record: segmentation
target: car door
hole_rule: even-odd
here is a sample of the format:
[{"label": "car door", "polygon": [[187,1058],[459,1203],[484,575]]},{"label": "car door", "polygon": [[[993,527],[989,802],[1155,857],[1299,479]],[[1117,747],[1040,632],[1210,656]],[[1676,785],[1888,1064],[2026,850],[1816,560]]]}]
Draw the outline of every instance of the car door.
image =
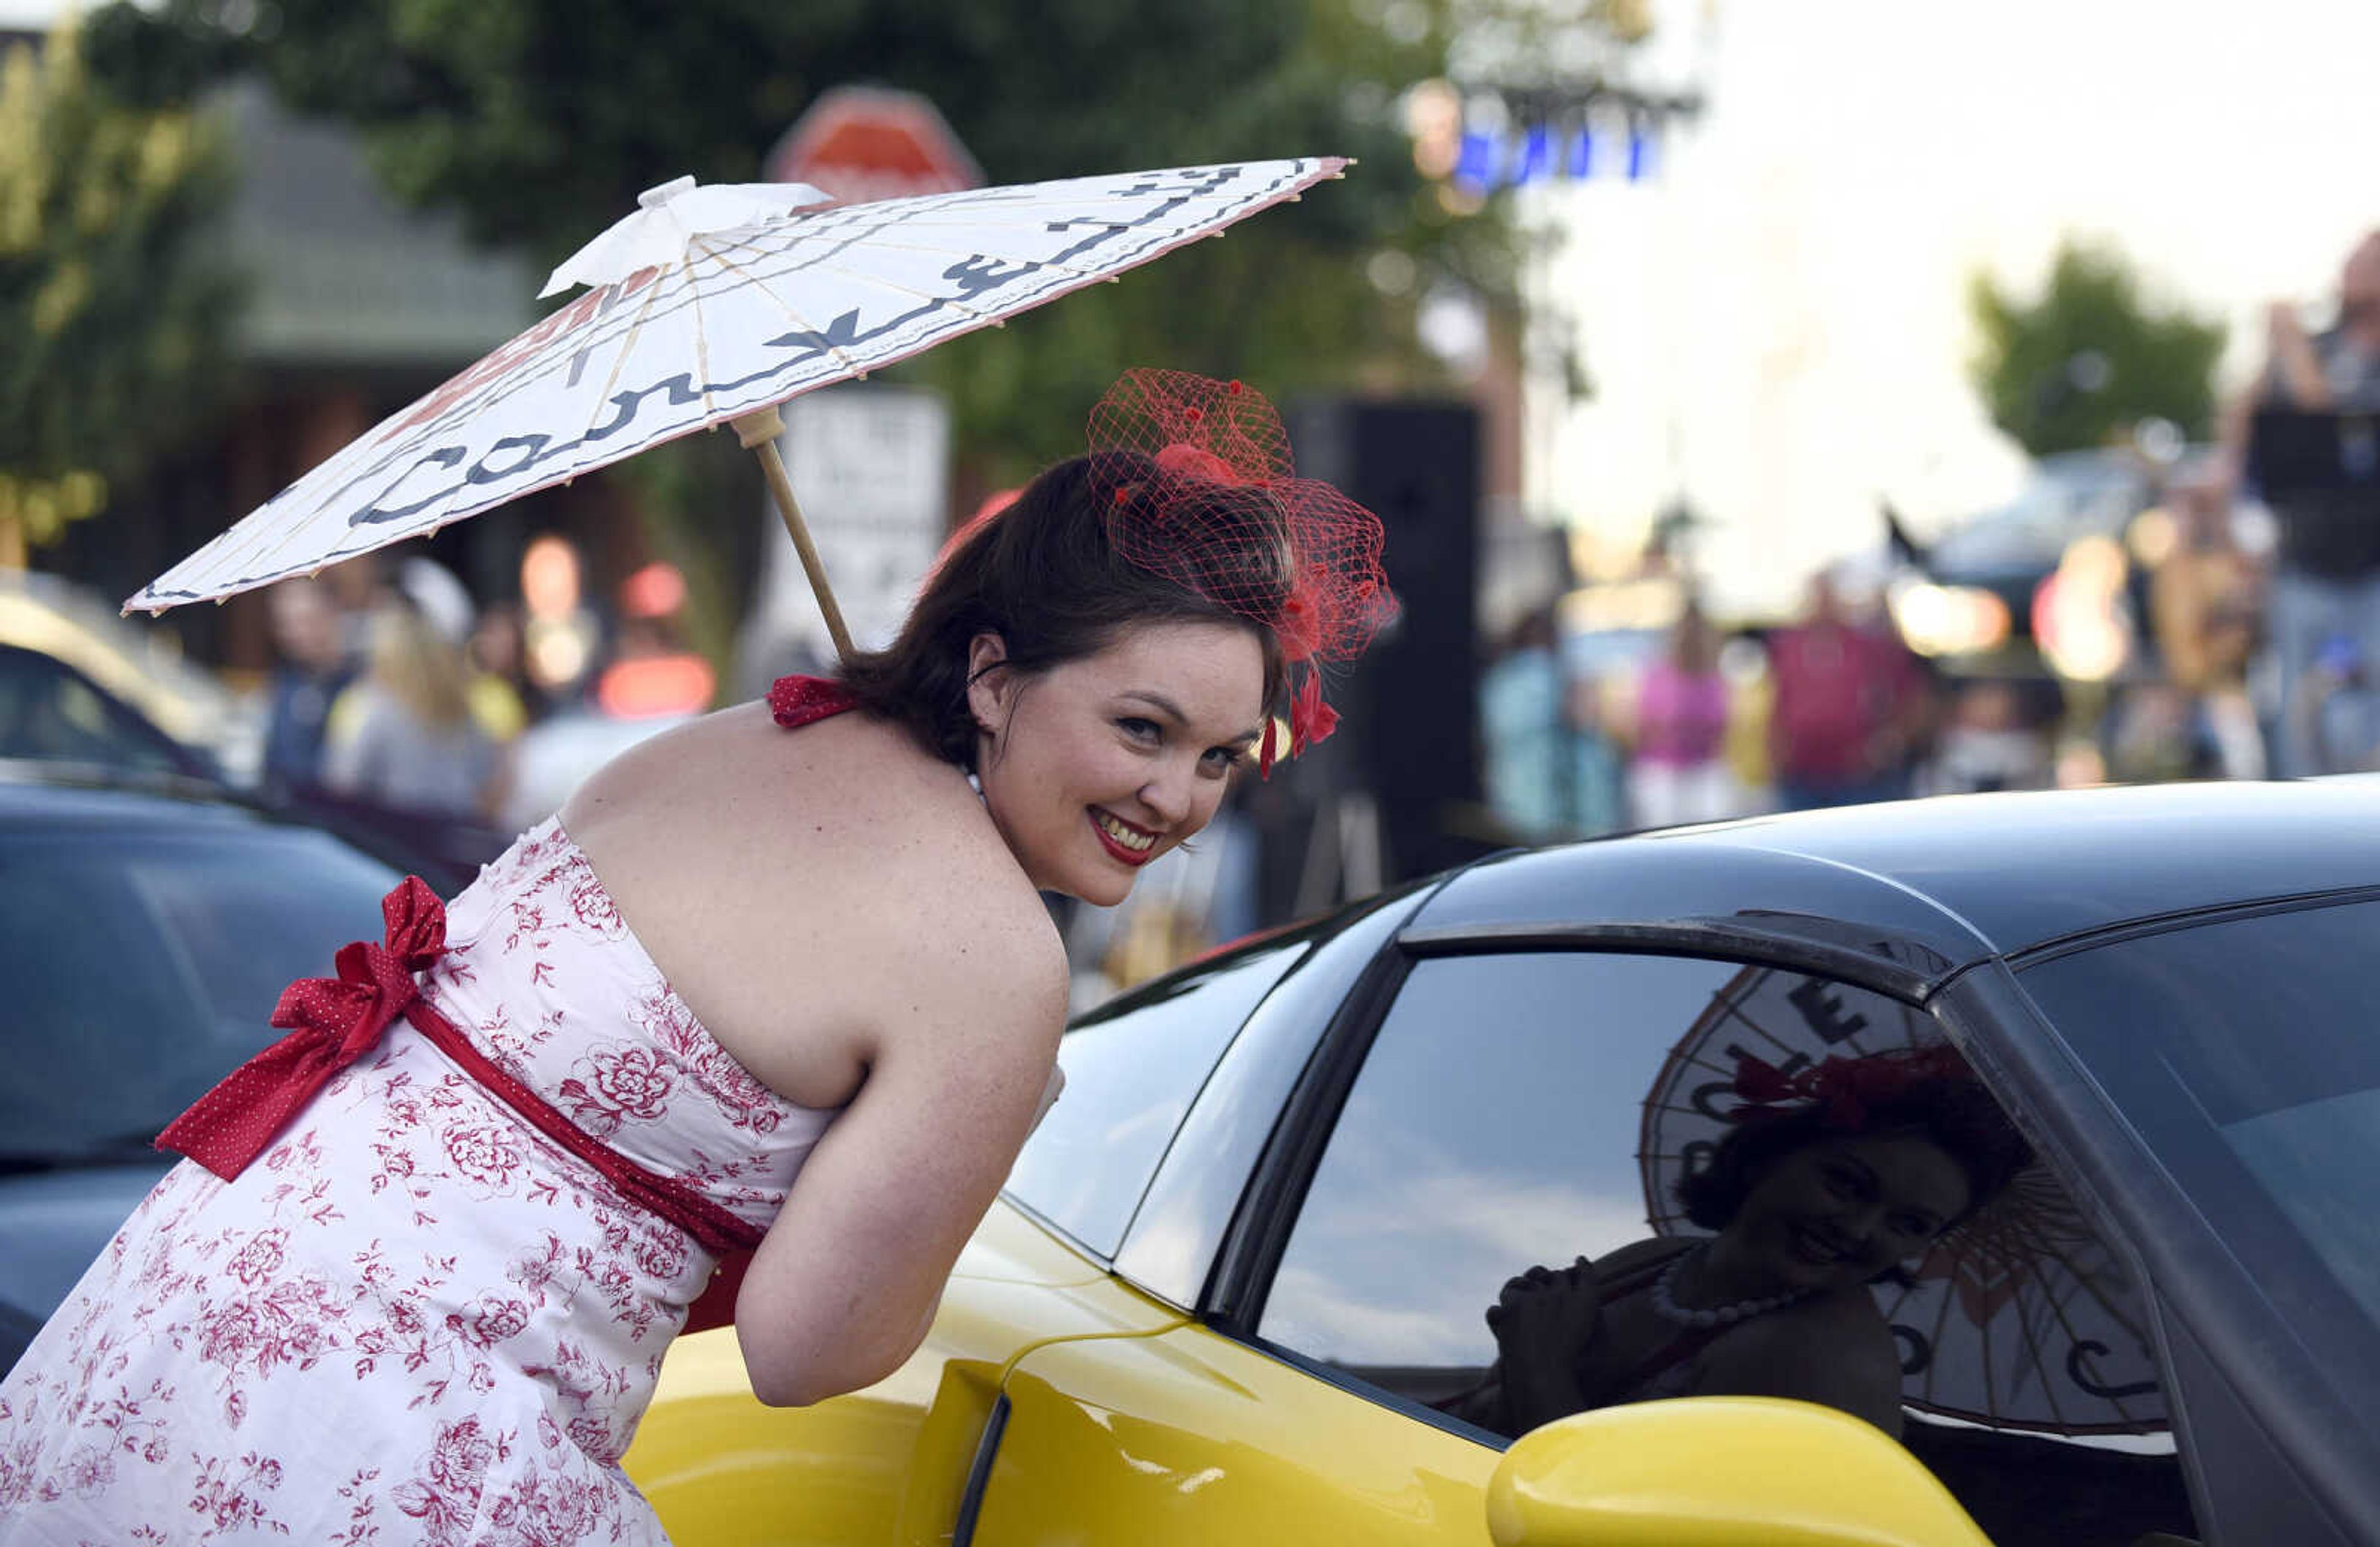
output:
[{"label": "car door", "polygon": [[1050,1342],[1148,1334],[1182,1324],[1184,1313],[1113,1278],[1106,1268],[1186,1112],[1255,1005],[1314,950],[1309,933],[1282,934],[1223,955],[1086,1016],[1061,1041],[1067,1087],[1012,1171],[1009,1192],[975,1234],[953,1270],[926,1343],[890,1378],[868,1389],[802,1409],[766,1408],[753,1398],[732,1330],[684,1336],[673,1347],[625,1466],[679,1544],[930,1542],[950,1540],[973,1462],[993,1421],[1003,1376],[1019,1355]]},{"label": "car door", "polygon": [[[1498,1351],[1483,1315],[1507,1280],[1535,1265],[1595,1259],[1682,1228],[1669,1190],[1703,1139],[1665,1137],[1663,1108],[1724,1110],[1735,1059],[1747,1052],[1791,1071],[1823,1054],[1943,1036],[1928,1015],[1864,986],[1745,962],[1688,956],[1500,949],[1401,962],[1379,1010],[1342,1019],[1307,1067],[1192,1321],[1148,1334],[1067,1341],[1029,1351],[1008,1373],[1003,1423],[981,1471],[973,1541],[1485,1542],[1485,1486],[1511,1437],[1471,1420]],[[2147,1530],[2192,1531],[2169,1432],[2152,1400],[2131,1394],[2119,1434],[2095,1410],[2088,1435],[2049,1435],[2030,1413],[1996,1427],[1948,1412],[1907,1418],[1909,1443],[1941,1468],[1998,1541],[2130,1542]],[[2159,1380],[2141,1322],[2118,1320],[2072,1367],[2034,1359],[2031,1378],[2127,1391]],[[1931,1323],[1893,1327],[1906,1370],[1951,1354]]]}]

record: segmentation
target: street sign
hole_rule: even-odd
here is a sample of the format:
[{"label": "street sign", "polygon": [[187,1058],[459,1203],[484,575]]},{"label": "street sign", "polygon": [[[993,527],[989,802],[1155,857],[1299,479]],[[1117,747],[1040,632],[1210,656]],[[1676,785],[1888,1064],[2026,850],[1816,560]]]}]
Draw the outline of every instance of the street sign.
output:
[{"label": "street sign", "polygon": [[[838,386],[797,396],[783,406],[783,459],[856,645],[879,650],[892,641],[943,540],[948,519],[949,409],[938,393],[873,384]],[[747,688],[801,661],[822,663],[832,659],[818,607],[775,513],[764,510],[763,571],[741,645],[751,669],[742,675]]]},{"label": "street sign", "polygon": [[823,92],[773,149],[763,165],[769,182],[807,182],[847,203],[965,189],[983,186],[982,171],[929,99],[915,93],[866,87],[838,87]]}]

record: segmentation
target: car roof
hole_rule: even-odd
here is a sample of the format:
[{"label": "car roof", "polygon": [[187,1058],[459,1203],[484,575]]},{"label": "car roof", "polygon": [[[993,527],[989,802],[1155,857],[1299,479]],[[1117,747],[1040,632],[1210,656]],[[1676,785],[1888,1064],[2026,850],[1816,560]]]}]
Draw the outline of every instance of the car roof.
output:
[{"label": "car roof", "polygon": [[1530,851],[1487,860],[1458,875],[1423,908],[1410,928],[1428,936],[1582,930],[1673,920],[1813,941],[1901,964],[1929,981],[1979,960],[2154,918],[2277,898],[2380,886],[2380,774],[2278,783],[2205,783],[1955,797],[1758,818]]},{"label": "car roof", "polygon": [[71,828],[155,826],[227,828],[272,824],[272,817],[242,803],[203,781],[164,775],[141,775],[81,765],[0,760],[0,830],[19,829],[45,832]]}]

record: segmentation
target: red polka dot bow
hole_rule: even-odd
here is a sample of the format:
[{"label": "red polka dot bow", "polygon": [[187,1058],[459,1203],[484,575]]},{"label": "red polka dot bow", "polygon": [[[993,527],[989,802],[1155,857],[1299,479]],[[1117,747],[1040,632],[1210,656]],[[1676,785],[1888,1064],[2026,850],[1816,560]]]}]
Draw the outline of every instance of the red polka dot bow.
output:
[{"label": "red polka dot bow", "polygon": [[334,1076],[373,1047],[394,1021],[419,998],[415,975],[444,953],[444,909],[433,891],[418,877],[409,876],[382,899],[385,943],[354,942],[341,948],[335,958],[336,978],[298,980],[284,990],[270,1023],[289,1032],[235,1070],[157,1136],[156,1148],[183,1153],[227,1180],[243,1171]]}]

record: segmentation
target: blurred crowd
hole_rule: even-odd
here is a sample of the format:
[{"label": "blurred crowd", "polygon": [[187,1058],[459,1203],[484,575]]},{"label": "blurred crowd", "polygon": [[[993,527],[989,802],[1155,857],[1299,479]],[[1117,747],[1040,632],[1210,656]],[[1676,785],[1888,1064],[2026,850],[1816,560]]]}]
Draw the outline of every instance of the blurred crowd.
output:
[{"label": "blurred crowd", "polygon": [[604,606],[581,596],[576,552],[559,539],[540,539],[522,564],[522,595],[480,604],[453,573],[428,557],[365,558],[274,586],[266,593],[275,661],[269,676],[261,783],[269,797],[369,822],[461,865],[494,855],[511,834],[552,814],[579,779],[623,746],[711,706],[716,685],[711,665],[684,644],[676,621],[686,595],[682,578],[661,563],[633,572]]},{"label": "blurred crowd", "polygon": [[1703,611],[1689,578],[1674,577],[1674,618],[1645,652],[1613,667],[1611,652],[1564,628],[1558,606],[1525,618],[1494,653],[1481,682],[1485,793],[1497,828],[1523,842],[1906,796],[2117,782],[2309,775],[2380,769],[2380,451],[2369,416],[2380,415],[2380,231],[2349,254],[2329,325],[2310,329],[2294,303],[2271,307],[2261,369],[2225,407],[2216,444],[2143,460],[2147,504],[2128,525],[2128,554],[2104,542],[2088,554],[2112,566],[2103,599],[2124,640],[2119,664],[2102,675],[2063,672],[2030,641],[1985,661],[1921,656],[1903,640],[1885,603],[1893,584],[1923,580],[1921,553],[1899,575],[1846,566],[1814,579],[1803,615],[1788,626],[1720,630]]}]

